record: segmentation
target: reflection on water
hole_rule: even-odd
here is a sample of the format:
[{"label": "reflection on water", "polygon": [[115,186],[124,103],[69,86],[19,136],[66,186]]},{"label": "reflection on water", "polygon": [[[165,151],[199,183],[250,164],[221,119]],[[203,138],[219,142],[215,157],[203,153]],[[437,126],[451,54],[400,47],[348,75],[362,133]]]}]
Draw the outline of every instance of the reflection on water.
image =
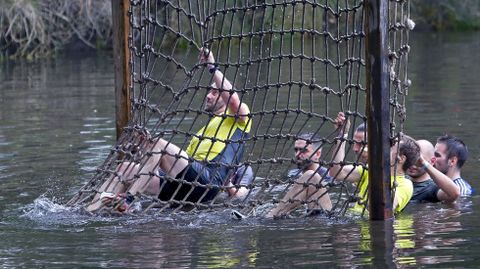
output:
[{"label": "reflection on water", "polygon": [[[115,138],[112,60],[108,55],[84,55],[66,57],[34,63],[3,63],[0,67],[0,233],[0,267],[159,267],[176,268],[303,267],[436,267],[440,263],[444,267],[476,267],[475,256],[480,251],[478,222],[479,214],[474,210],[480,203],[478,197],[459,202],[453,206],[441,204],[413,204],[390,225],[386,222],[371,222],[349,218],[333,220],[318,218],[271,221],[253,217],[242,221],[231,220],[228,212],[205,212],[194,214],[179,213],[173,216],[157,215],[113,217],[89,216],[80,209],[71,209],[61,206],[92,174],[108,154]],[[408,102],[406,132],[414,137],[431,139],[446,132],[463,137],[472,152],[463,173],[476,189],[480,189],[475,168],[479,166],[480,138],[477,134],[480,115],[477,111],[480,59],[473,59],[480,43],[479,35],[465,34],[461,35],[413,35],[410,72],[413,83]]]}]

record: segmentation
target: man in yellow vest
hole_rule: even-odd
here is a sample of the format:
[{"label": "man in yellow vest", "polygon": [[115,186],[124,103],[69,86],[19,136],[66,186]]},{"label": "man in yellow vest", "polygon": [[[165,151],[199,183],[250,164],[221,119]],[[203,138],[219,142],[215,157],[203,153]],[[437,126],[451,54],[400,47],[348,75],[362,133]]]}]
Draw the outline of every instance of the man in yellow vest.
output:
[{"label": "man in yellow vest", "polygon": [[[159,199],[166,201],[172,199],[178,201],[205,202],[213,199],[224,184],[230,169],[238,166],[244,150],[244,142],[248,137],[252,123],[248,106],[242,102],[232,84],[219,69],[211,52],[202,48],[200,55],[200,63],[206,66],[213,77],[213,82],[205,99],[204,109],[210,116],[209,122],[194,135],[185,151],[165,139],[148,139],[145,149],[153,153],[147,162],[141,167],[130,162],[124,162],[117,167],[117,175],[108,180],[101,186],[87,210],[92,212],[101,208],[105,205],[113,205],[120,211],[125,211],[138,192],[144,192],[158,194]],[[162,176],[152,176],[155,171],[162,171]],[[183,180],[194,184],[184,183],[178,183]]]},{"label": "man in yellow vest", "polygon": [[[345,155],[345,140],[340,138],[337,142],[337,147],[334,151],[333,165],[329,173],[338,181],[344,180],[356,184],[358,200],[353,207],[353,211],[360,213],[368,209],[368,183],[369,185],[368,171],[366,165],[368,161],[368,148],[366,142],[366,125],[362,124],[358,126],[353,135],[353,151],[358,157],[359,165],[339,165],[344,161]],[[394,213],[398,213],[402,211],[411,199],[413,192],[413,185],[411,181],[405,177],[407,169],[421,161],[420,156],[420,148],[412,138],[405,135],[401,135],[400,139],[391,145],[390,158],[392,175],[391,180],[394,191],[393,209]],[[336,127],[340,131],[339,136],[343,136],[343,134],[348,134],[350,124],[343,112],[340,112],[336,119]]]}]

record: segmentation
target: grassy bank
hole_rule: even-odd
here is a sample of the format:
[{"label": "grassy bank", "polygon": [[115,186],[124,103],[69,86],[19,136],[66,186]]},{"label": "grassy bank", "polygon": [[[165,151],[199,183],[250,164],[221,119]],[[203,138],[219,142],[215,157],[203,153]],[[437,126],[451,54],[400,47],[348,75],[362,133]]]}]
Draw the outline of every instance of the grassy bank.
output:
[{"label": "grassy bank", "polygon": [[[12,58],[21,57],[31,59],[46,56],[62,49],[72,43],[95,49],[109,47],[111,46],[112,27],[111,10],[111,0],[1,0],[0,5],[0,60],[7,57]],[[417,30],[437,31],[448,30],[480,30],[480,0],[411,0],[411,16],[417,24]],[[235,2],[237,7],[246,0],[225,0],[230,7]],[[296,15],[294,11],[287,10],[286,16]],[[305,16],[307,20],[305,25],[310,25],[309,16]],[[327,1],[332,5],[336,5],[337,1]],[[351,5],[360,1],[347,1]],[[176,19],[175,14],[170,14],[172,20]],[[187,0],[179,0],[179,3],[187,3]],[[160,3],[160,7],[165,4]],[[345,3],[341,1],[337,3]]]},{"label": "grassy bank", "polygon": [[480,30],[480,0],[464,0],[460,1],[456,0],[411,0],[411,8],[412,16],[421,29],[438,31],[442,31],[446,30],[451,31],[461,31]]},{"label": "grassy bank", "polygon": [[108,46],[111,41],[111,30],[112,26],[110,1],[82,0],[2,0],[0,4],[0,51],[1,57],[8,57],[13,58],[20,57],[29,59],[46,56],[61,49],[66,45],[72,42],[80,42],[88,47],[96,48]]}]

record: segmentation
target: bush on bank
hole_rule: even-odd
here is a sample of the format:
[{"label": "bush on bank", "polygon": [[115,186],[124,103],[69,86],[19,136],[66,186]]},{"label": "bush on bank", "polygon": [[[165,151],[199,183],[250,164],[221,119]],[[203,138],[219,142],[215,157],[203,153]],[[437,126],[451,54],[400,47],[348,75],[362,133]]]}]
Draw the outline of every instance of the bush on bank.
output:
[{"label": "bush on bank", "polygon": [[110,1],[85,0],[4,0],[0,2],[0,54],[4,57],[16,58],[18,57],[31,59],[46,56],[72,42],[82,42],[85,46],[96,48],[108,46],[111,42],[112,30],[111,5]]},{"label": "bush on bank", "polygon": [[[0,5],[0,60],[5,57],[14,58],[26,58],[30,59],[43,57],[63,49],[70,44],[79,44],[96,49],[111,47],[112,35],[111,0],[1,0]],[[449,30],[480,30],[480,0],[411,0],[411,16],[417,24],[419,30],[432,30],[436,31]],[[243,1],[241,0],[223,0],[227,1]],[[333,5],[337,1],[331,1]]]}]

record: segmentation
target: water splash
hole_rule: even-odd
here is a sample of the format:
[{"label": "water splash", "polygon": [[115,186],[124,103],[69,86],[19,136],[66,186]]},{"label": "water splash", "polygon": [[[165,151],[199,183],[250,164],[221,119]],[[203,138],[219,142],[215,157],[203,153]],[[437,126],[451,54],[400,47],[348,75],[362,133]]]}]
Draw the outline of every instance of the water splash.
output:
[{"label": "water splash", "polygon": [[81,209],[77,207],[68,207],[57,202],[56,198],[48,198],[44,196],[41,196],[36,199],[30,204],[22,208],[23,214],[19,217],[25,218],[38,224],[48,226],[55,225],[83,225],[89,222],[90,218],[84,214],[82,214]]},{"label": "water splash", "polygon": [[[146,223],[160,220],[171,220],[171,218],[163,216],[163,218],[158,216],[129,214],[121,215],[92,215],[80,206],[71,207],[63,205],[55,197],[49,198],[43,195],[36,199],[30,204],[20,209],[20,218],[22,218],[33,222],[40,227],[49,228],[53,226],[60,226],[75,227],[82,226],[82,228],[93,227],[109,227],[117,225],[127,226],[132,225],[137,225],[141,223]],[[138,203],[134,203],[132,206],[138,211],[142,204]]]}]

